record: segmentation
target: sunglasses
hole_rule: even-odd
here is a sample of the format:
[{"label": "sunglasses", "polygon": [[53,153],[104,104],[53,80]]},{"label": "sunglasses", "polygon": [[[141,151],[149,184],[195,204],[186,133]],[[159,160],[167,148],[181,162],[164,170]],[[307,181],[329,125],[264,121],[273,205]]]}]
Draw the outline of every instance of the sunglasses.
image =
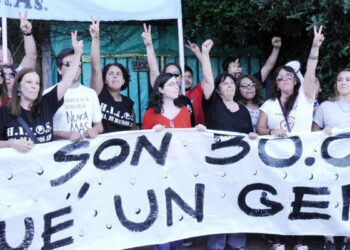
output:
[{"label": "sunglasses", "polygon": [[15,73],[4,73],[4,75],[2,76],[7,77],[11,79],[14,79],[15,77]]},{"label": "sunglasses", "polygon": [[280,81],[278,82],[285,80],[283,79],[288,79],[289,80],[294,78],[294,75],[291,73],[286,73],[286,75],[285,76],[281,75],[278,75],[277,80],[278,81]]},{"label": "sunglasses", "polygon": [[240,87],[244,88],[255,87],[256,85],[257,84],[253,82],[251,83],[242,83],[241,82]]},{"label": "sunglasses", "polygon": [[180,72],[178,71],[173,72],[171,73],[174,77],[178,77],[181,76]]}]

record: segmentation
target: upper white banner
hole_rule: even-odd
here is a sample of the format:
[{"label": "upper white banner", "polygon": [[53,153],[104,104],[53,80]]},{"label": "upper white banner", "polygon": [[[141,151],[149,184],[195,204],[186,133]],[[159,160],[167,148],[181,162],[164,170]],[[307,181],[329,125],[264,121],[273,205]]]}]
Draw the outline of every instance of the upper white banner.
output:
[{"label": "upper white banner", "polygon": [[29,19],[51,20],[72,21],[90,21],[90,15],[99,16],[102,21],[115,21],[138,20],[178,19],[182,17],[181,6],[181,0],[154,0],[150,1],[140,0],[84,0],[85,1],[77,0],[62,1],[46,0],[0,0],[0,17],[5,16],[9,18],[18,18],[18,12],[28,11],[28,15]]}]

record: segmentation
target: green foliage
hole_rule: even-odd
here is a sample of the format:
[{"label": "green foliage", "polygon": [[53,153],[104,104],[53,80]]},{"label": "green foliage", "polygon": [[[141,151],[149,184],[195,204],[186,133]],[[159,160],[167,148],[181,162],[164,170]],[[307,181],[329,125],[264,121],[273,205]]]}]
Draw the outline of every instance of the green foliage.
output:
[{"label": "green foliage", "polygon": [[235,0],[209,1],[188,0],[182,1],[183,7],[183,15],[185,26],[185,37],[203,39],[212,38],[216,46],[224,48],[231,47],[246,47],[250,45],[256,45],[264,51],[267,56],[271,50],[271,37],[277,35],[282,37],[282,47],[277,66],[289,60],[297,59],[305,64],[311,45],[314,25],[323,25],[323,32],[326,38],[321,48],[320,53],[317,74],[323,83],[324,97],[329,95],[336,74],[341,68],[350,67],[350,0],[311,0],[307,1],[299,0],[290,1],[286,0]]}]

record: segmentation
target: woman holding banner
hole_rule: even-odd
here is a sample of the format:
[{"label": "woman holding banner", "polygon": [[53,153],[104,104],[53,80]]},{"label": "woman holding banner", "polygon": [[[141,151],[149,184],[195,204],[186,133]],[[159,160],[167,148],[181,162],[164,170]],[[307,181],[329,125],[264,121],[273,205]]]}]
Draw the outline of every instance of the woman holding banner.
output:
[{"label": "woman holding banner", "polygon": [[[334,93],[330,101],[326,101],[321,104],[316,111],[313,119],[313,123],[312,130],[317,131],[323,129],[326,134],[331,135],[333,128],[341,129],[350,128],[350,68],[347,68],[340,71],[337,75],[336,80],[334,86]],[[324,249],[330,250],[335,249],[335,243],[333,237],[325,237],[325,245]],[[342,249],[350,249],[350,237],[345,237]]]},{"label": "woman holding banner", "polygon": [[99,26],[100,22],[100,18],[95,22],[93,17],[91,16],[90,34],[92,39],[91,48],[91,60],[92,66],[90,87],[96,91],[101,105],[102,121],[105,133],[112,132],[136,129],[136,119],[133,107],[134,102],[129,98],[121,94],[120,92],[128,87],[130,79],[129,71],[122,65],[118,63],[106,64],[101,72],[100,59],[100,30]]},{"label": "woman holding banner", "polygon": [[[244,105],[237,102],[236,95],[237,89],[234,77],[227,73],[219,74],[214,81],[212,69],[210,61],[209,53],[213,45],[212,40],[207,40],[202,45],[202,51],[203,77],[202,86],[204,95],[203,106],[205,114],[206,125],[210,129],[223,130],[248,134],[250,139],[256,138],[257,134],[253,133],[253,128],[249,112]],[[224,249],[226,244],[226,238],[231,248],[236,249],[244,249],[246,245],[246,234],[242,233],[238,233],[234,234],[225,234],[209,235],[207,245],[208,249]]]},{"label": "woman holding banner", "polygon": [[12,147],[22,152],[26,152],[33,148],[34,143],[44,143],[52,140],[53,134],[53,118],[54,114],[63,103],[63,98],[65,93],[72,83],[80,62],[80,58],[83,50],[83,41],[77,41],[77,32],[72,32],[72,43],[74,50],[74,55],[68,71],[63,80],[48,93],[42,96],[43,86],[38,73],[33,69],[24,69],[19,72],[15,80],[12,93],[12,98],[9,104],[0,108],[0,148]]},{"label": "woman holding banner", "polygon": [[[272,98],[266,101],[261,107],[257,127],[257,133],[260,135],[274,135],[280,137],[286,137],[288,136],[287,132],[310,132],[311,130],[313,113],[313,108],[315,96],[315,71],[318,59],[319,49],[324,39],[321,26],[319,30],[314,26],[314,36],[312,45],[308,59],[306,71],[303,82],[302,84],[291,66],[281,66],[275,70],[275,74],[274,81],[271,86]],[[284,245],[280,244],[279,236],[274,237],[273,249],[284,249]],[[307,249],[307,246],[303,246],[300,241],[300,237],[299,236],[295,248],[297,250]]]}]

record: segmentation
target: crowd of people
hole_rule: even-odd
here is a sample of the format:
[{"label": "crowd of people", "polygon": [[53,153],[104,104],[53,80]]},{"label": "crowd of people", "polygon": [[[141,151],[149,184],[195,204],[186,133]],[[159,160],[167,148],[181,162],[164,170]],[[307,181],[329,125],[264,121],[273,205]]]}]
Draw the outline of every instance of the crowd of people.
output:
[{"label": "crowd of people", "polygon": [[[188,128],[195,127],[199,130],[211,129],[245,133],[251,140],[261,135],[271,135],[279,137],[287,137],[290,132],[307,132],[323,130],[330,135],[333,128],[350,128],[350,69],[340,70],[336,77],[333,96],[328,100],[320,104],[317,98],[322,86],[315,74],[319,52],[324,38],[321,28],[314,27],[314,35],[304,77],[299,73],[298,63],[292,63],[278,67],[272,75],[270,98],[264,102],[265,81],[275,66],[282,43],[281,38],[277,37],[272,38],[272,51],[265,64],[255,75],[243,73],[239,57],[228,57],[223,63],[223,72],[214,77],[209,53],[214,45],[212,40],[206,40],[201,47],[190,41],[185,44],[198,60],[202,68],[204,79],[193,87],[193,70],[186,65],[184,74],[179,65],[172,63],[168,64],[160,71],[152,41],[151,26],[144,24],[141,36],[145,45],[150,73],[150,82],[152,90],[148,108],[143,118],[142,129],[152,129],[159,131],[165,128]],[[68,139],[75,142],[88,138],[95,138],[97,134],[136,129],[136,119],[132,100],[120,93],[129,86],[130,76],[126,67],[119,63],[106,64],[101,70],[100,39],[100,20],[91,17],[90,33],[91,37],[91,78],[90,87],[86,87],[79,82],[81,71],[81,57],[83,50],[83,41],[78,41],[76,31],[71,34],[72,48],[63,49],[57,56],[56,64],[61,80],[50,88],[44,90],[40,75],[35,69],[36,57],[36,47],[32,32],[32,27],[25,14],[20,20],[20,28],[23,32],[25,55],[19,67],[15,68],[9,51],[6,65],[2,59],[2,48],[0,48],[0,148],[11,147],[23,152],[28,152],[38,143],[45,143],[57,138]],[[212,235],[208,237],[208,249],[224,249],[227,242],[232,249],[244,249],[246,245],[246,233]],[[177,241],[155,246],[156,249],[180,249],[183,241]],[[325,236],[325,249],[335,249],[334,238]],[[272,250],[285,249],[279,238],[274,236]],[[302,242],[302,238],[296,237],[297,241],[295,249],[308,249]],[[350,238],[344,237],[344,249],[350,249]],[[180,92],[182,80],[185,85],[185,96]]]}]

